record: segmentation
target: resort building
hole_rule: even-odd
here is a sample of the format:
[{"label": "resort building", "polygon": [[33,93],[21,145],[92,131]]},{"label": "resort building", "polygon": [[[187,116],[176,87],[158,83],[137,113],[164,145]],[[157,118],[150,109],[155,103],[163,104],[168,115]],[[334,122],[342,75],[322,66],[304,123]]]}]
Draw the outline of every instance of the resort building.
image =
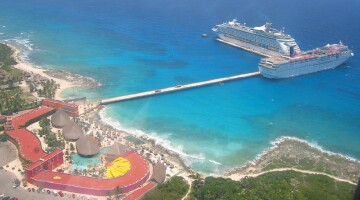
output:
[{"label": "resort building", "polygon": [[55,150],[49,154],[48,154],[31,165],[27,166],[25,170],[25,175],[27,182],[32,183],[34,182],[32,178],[33,177],[41,172],[45,170],[52,170],[59,166],[64,162],[63,158],[64,156],[63,152],[59,149],[57,149]]},{"label": "resort building", "polygon": [[45,106],[57,109],[57,110],[61,110],[65,112],[70,116],[74,117],[78,117],[79,115],[79,110],[78,105],[61,101],[50,99],[46,99],[42,100],[42,105]]},{"label": "resort building", "polygon": [[[30,163],[25,170],[25,177],[28,182],[37,186],[50,189],[100,196],[106,196],[111,192],[119,188],[122,193],[128,193],[134,191],[131,195],[142,194],[156,186],[156,182],[148,182],[150,175],[150,167],[148,162],[140,155],[133,151],[129,151],[124,146],[118,145],[114,146],[115,154],[120,153],[123,155],[118,161],[128,163],[127,168],[122,175],[112,178],[106,178],[90,177],[67,173],[59,172],[55,171],[57,167],[64,163],[64,155],[62,149],[56,149],[49,153],[43,151],[39,138],[34,134],[25,128],[29,125],[52,114],[52,122],[57,125],[64,120],[62,112],[54,113],[56,109],[44,106],[37,108],[8,120],[7,125],[12,127],[11,130],[6,130],[6,133],[10,136],[9,141],[15,144],[19,151],[19,156],[22,162]],[[82,135],[77,141],[76,147],[80,155],[87,156],[96,155],[99,151],[98,142],[93,137]],[[65,131],[70,137],[77,136],[80,130],[75,125],[70,123],[69,128],[69,132]],[[163,181],[162,176],[157,175],[153,180]],[[128,199],[134,199],[130,195]]]}]

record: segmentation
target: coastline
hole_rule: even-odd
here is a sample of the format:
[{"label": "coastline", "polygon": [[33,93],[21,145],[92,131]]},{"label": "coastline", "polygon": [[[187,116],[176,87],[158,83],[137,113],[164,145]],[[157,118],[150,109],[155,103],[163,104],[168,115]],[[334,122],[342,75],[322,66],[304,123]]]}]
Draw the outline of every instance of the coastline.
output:
[{"label": "coastline", "polygon": [[250,161],[243,165],[232,169],[226,172],[224,176],[236,180],[240,180],[246,177],[254,177],[266,173],[274,171],[283,171],[292,170],[307,173],[320,174],[324,174],[330,177],[336,177],[346,182],[351,182],[352,184],[356,184],[360,176],[360,161],[345,155],[328,151],[318,146],[312,144],[305,140],[294,137],[283,136],[270,143],[274,145],[260,154],[252,161]]},{"label": "coastline", "polygon": [[[226,172],[219,174],[206,174],[199,172],[204,177],[210,176],[239,179],[242,177],[250,176],[252,174],[261,173],[265,171],[262,167],[264,160],[271,160],[282,155],[289,154],[283,148],[282,153],[275,154],[273,153],[279,151],[280,147],[288,145],[293,145],[295,141],[304,145],[303,149],[310,149],[318,156],[328,156],[333,157],[330,159],[340,159],[344,162],[352,162],[360,166],[360,162],[353,158],[340,154],[327,151],[318,146],[316,146],[305,140],[293,137],[283,136],[270,143],[272,146],[261,153],[253,160],[248,162],[241,166],[233,168]],[[96,87],[102,85],[95,80],[85,77],[60,70],[39,68],[36,66],[21,59],[21,51],[12,45],[7,43],[5,43],[14,50],[14,56],[18,64],[14,66],[14,67],[23,71],[39,75],[48,79],[53,79],[56,83],[60,84],[60,88],[56,92],[55,99],[62,100],[61,93],[66,89],[76,87]],[[190,174],[198,173],[185,163],[181,153],[168,148],[159,143],[159,138],[150,137],[146,132],[142,136],[131,131],[124,130],[107,121],[104,117],[101,112],[104,112],[103,107],[99,107],[95,112],[94,119],[105,125],[106,128],[121,131],[126,135],[130,135],[139,139],[145,142],[145,148],[150,149],[165,155],[165,158],[179,170],[186,172],[186,177]],[[87,116],[90,113],[86,113]]]},{"label": "coastline", "polygon": [[79,75],[70,73],[62,70],[52,69],[47,69],[41,68],[29,62],[23,60],[21,57],[22,52],[17,48],[13,45],[8,43],[3,43],[11,48],[14,52],[14,58],[17,63],[14,67],[25,72],[33,74],[37,74],[46,79],[53,80],[61,86],[56,90],[55,99],[59,100],[63,100],[61,93],[65,90],[70,88],[81,87],[97,87],[102,85],[93,79],[89,78]]},{"label": "coastline", "polygon": [[[160,150],[169,155],[173,158],[172,161],[176,162],[178,166],[193,174],[198,173],[204,178],[209,176],[216,177],[229,178],[238,181],[249,176],[255,176],[274,171],[284,171],[291,170],[311,174],[325,174],[332,178],[334,177],[340,180],[351,183],[356,183],[358,178],[360,177],[360,162],[354,158],[338,153],[331,152],[300,138],[286,136],[282,136],[271,142],[270,141],[271,146],[260,153],[254,159],[247,162],[240,166],[234,167],[229,170],[225,171],[220,174],[208,173],[204,173],[197,171],[186,165],[180,153],[162,146],[157,140],[146,135],[140,135],[127,130],[124,130],[109,121],[108,117],[105,118],[104,109],[101,109],[97,114],[101,122],[109,126],[113,129],[118,130],[142,140],[152,148],[158,150]],[[301,158],[308,162],[318,162],[319,157],[321,161],[317,165],[310,167],[288,161],[284,163],[279,163],[285,166],[271,166],[273,160],[290,160],[295,157]],[[328,167],[320,166],[322,165],[328,165]]]}]

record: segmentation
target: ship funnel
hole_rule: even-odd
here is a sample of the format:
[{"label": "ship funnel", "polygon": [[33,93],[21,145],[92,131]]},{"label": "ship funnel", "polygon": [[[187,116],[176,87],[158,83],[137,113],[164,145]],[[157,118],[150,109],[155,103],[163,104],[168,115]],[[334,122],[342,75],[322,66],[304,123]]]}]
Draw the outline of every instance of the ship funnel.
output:
[{"label": "ship funnel", "polygon": [[264,25],[265,27],[265,31],[264,29],[265,32],[269,32],[271,27],[272,23],[268,22]]}]

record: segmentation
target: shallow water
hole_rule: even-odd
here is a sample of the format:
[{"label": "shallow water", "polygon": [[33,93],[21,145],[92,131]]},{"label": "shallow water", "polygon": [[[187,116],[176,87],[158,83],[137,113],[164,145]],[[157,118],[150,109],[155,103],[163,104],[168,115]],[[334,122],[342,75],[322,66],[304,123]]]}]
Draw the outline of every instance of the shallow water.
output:
[{"label": "shallow water", "polygon": [[109,148],[104,148],[100,150],[98,154],[91,157],[85,157],[81,156],[78,154],[71,154],[71,158],[73,163],[71,166],[71,169],[80,169],[85,170],[83,169],[88,169],[91,167],[89,166],[94,166],[99,163],[101,162],[101,158],[100,160],[101,155],[105,153],[108,149]]}]

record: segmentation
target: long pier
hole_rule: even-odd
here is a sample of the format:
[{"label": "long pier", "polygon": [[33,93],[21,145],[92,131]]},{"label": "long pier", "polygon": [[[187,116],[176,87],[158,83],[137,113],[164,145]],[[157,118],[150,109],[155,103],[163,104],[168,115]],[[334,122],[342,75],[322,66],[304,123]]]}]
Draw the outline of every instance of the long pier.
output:
[{"label": "long pier", "polygon": [[252,72],[254,73],[249,73],[236,75],[222,78],[214,79],[209,80],[200,82],[192,83],[183,85],[179,85],[171,87],[143,92],[127,95],[110,98],[104,99],[100,101],[100,104],[105,105],[103,104],[108,104],[123,101],[151,96],[158,95],[166,93],[179,91],[193,88],[200,87],[212,84],[225,82],[244,78],[256,76],[260,74],[260,72]]}]

